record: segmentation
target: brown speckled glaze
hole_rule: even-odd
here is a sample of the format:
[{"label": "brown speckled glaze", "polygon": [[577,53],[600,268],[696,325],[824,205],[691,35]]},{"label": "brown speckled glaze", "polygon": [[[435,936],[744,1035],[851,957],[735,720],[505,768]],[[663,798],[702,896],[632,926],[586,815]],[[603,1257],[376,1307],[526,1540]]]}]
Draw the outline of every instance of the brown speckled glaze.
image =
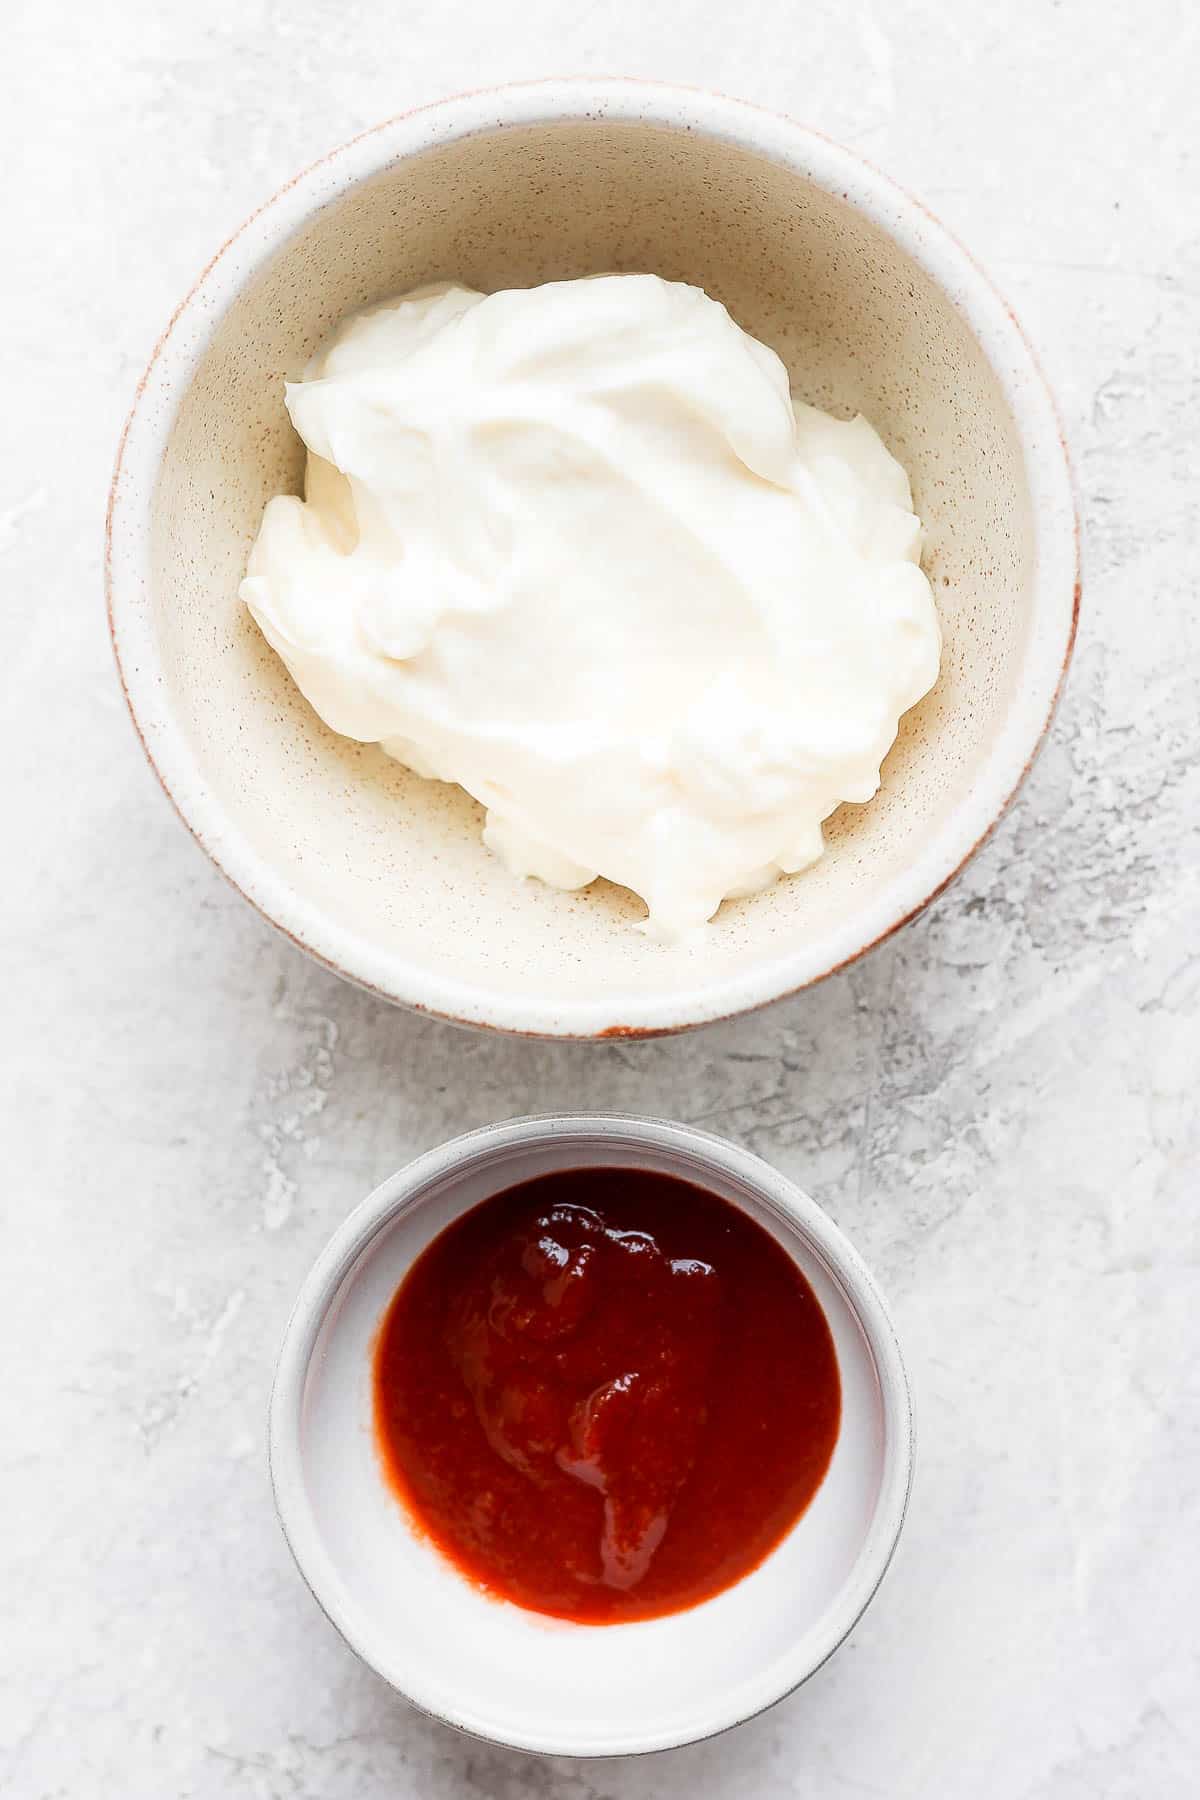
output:
[{"label": "brown speckled glaze", "polygon": [[[735,103],[630,83],[568,83],[473,97],[379,129],[306,174],[230,243],[177,316],[139,395],[113,494],[110,600],[118,661],[147,750],[186,821],[238,886],[305,949],[386,997],[474,1023],[555,1035],[626,1036],[678,1029],[776,998],[848,961],[929,902],[998,817],[1046,727],[1073,636],[1074,519],[1064,455],[1045,388],[1014,324],[965,256],[913,202],[822,139]],[[373,748],[335,737],[312,713],[237,601],[237,585],[267,497],[299,483],[303,456],[283,410],[283,385],[347,311],[426,281],[452,277],[486,289],[610,269],[647,270],[702,285],[784,358],[801,397],[840,414],[865,413],[909,472],[928,535],[925,559],[946,637],[940,682],[904,721],[877,799],[829,821],[827,856],[812,870],[724,908],[699,943],[664,949],[634,930],[641,904],[604,882],[576,895],[513,879],[480,843],[478,808],[459,790],[415,778]]]}]

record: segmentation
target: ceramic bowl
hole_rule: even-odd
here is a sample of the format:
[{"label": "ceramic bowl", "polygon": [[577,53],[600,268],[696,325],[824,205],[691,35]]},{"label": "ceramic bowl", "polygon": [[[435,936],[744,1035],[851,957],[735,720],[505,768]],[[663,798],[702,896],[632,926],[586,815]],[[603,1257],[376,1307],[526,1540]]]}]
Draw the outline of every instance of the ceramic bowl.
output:
[{"label": "ceramic bowl", "polygon": [[[1077,607],[1075,520],[1068,467],[1053,407],[1030,349],[1008,309],[966,253],[917,202],[847,151],[785,119],[714,95],[627,82],[589,80],[521,86],[457,99],[383,124],[325,158],[270,200],[217,254],[170,324],[143,379],[119,454],[110,515],[108,582],[113,640],[131,708],[149,756],[184,820],[229,878],[278,927],[327,966],[392,1000],[472,1024],[564,1037],[661,1033],[732,1014],[796,990],[853,959],[920,910],[961,866],[1004,809],[1045,731],[1070,651]],[[699,943],[669,949],[636,932],[641,903],[602,881],[575,895],[513,878],[481,844],[479,810],[460,790],[416,778],[374,748],[335,737],[310,710],[236,598],[265,500],[299,485],[303,453],[284,411],[283,387],[345,313],[435,278],[455,278],[487,290],[607,270],[646,270],[702,285],[784,358],[800,397],[844,416],[862,410],[910,474],[946,642],[937,688],[906,717],[874,802],[843,808],[827,825],[829,851],[814,869],[723,908]]]},{"label": "ceramic bowl", "polygon": [[[664,1749],[711,1735],[758,1713],[804,1681],[839,1646],[873,1596],[891,1557],[903,1521],[913,1463],[908,1387],[893,1328],[875,1284],[851,1246],[813,1201],[752,1154],[691,1127],[601,1115],[520,1120],[488,1127],[432,1151],[386,1182],[352,1214],[322,1254],[302,1289],[282,1347],[269,1415],[272,1480],[285,1535],[316,1600],[357,1653],[405,1696],[436,1717],[489,1740],[548,1755],[603,1756]],[[831,1466],[808,1509],[765,1563],[724,1593],[683,1613],[632,1624],[589,1626],[548,1618],[481,1594],[415,1531],[385,1480],[372,1431],[372,1348],[387,1305],[415,1258],[445,1225],[488,1196],[537,1175],[590,1165],[647,1168],[691,1180],[746,1210],[791,1253],[816,1293],[833,1333],[842,1384],[842,1418]]]}]

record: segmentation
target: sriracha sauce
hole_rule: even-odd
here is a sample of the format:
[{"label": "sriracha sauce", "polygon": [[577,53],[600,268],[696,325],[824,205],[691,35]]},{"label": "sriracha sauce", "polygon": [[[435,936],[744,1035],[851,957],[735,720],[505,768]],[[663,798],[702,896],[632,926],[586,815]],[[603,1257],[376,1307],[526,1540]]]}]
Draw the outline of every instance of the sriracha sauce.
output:
[{"label": "sriracha sauce", "polygon": [[446,1228],[419,1257],[389,1305],[374,1350],[375,1433],[386,1477],[416,1527],[470,1580],[498,1598],[565,1619],[596,1624],[644,1619],[690,1607],[725,1589],[761,1563],[805,1510],[826,1473],[839,1428],[840,1382],[832,1335],[812,1288],[781,1244],[743,1210],[708,1191],[667,1175],[624,1168],[583,1168],[539,1177],[489,1198]]}]

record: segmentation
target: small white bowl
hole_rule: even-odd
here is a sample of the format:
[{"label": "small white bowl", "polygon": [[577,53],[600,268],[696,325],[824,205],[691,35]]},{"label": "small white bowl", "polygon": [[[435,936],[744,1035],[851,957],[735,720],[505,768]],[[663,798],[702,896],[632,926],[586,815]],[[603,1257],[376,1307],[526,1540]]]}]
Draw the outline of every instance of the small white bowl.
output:
[{"label": "small white bowl", "polygon": [[[273,923],[330,968],[392,1000],[469,1023],[540,1035],[654,1034],[726,1016],[797,990],[859,955],[921,909],[955,873],[1003,812],[1045,731],[1071,649],[1078,600],[1075,514],[1064,445],[1047,388],[1015,319],[970,257],[921,205],[864,162],[799,124],[715,95],[633,82],[574,79],[469,95],[389,121],[321,160],[262,208],[213,259],[165,332],[138,391],[114,474],[107,561],[110,616],[118,663],[144,747],[181,815],[222,870]],[[576,895],[514,879],[481,843],[479,809],[459,790],[416,778],[377,750],[335,736],[313,714],[237,599],[238,583],[267,498],[298,486],[303,452],[284,410],[284,385],[346,312],[438,277],[492,289],[608,270],[646,270],[703,286],[782,355],[801,397],[842,415],[863,411],[910,474],[946,643],[939,684],[906,718],[873,803],[839,810],[827,827],[828,852],[812,870],[723,908],[698,944],[667,948],[636,933],[641,903],[605,882]]]},{"label": "small white bowl", "polygon": [[[393,1686],[432,1716],[486,1739],[537,1753],[594,1757],[665,1749],[713,1735],[762,1711],[807,1679],[841,1643],[869,1603],[892,1557],[906,1508],[914,1454],[909,1390],[893,1327],[874,1282],[852,1247],[813,1201],[751,1153],[693,1128],[639,1118],[582,1115],[518,1120],[488,1127],[443,1145],[396,1174],[356,1209],[323,1252],[303,1286],[283,1342],[270,1409],[270,1467],[281,1523],[300,1570],[325,1613],[355,1651]],[[842,1423],[830,1467],[810,1507],[768,1559],[731,1589],[686,1612],[634,1624],[586,1626],[548,1618],[481,1594],[414,1530],[382,1474],[373,1431],[371,1351],[387,1305],[415,1258],[448,1223],[490,1195],[540,1174],[590,1165],[645,1168],[685,1178],[743,1208],[785,1245],[817,1294],[833,1334],[842,1384]]]}]

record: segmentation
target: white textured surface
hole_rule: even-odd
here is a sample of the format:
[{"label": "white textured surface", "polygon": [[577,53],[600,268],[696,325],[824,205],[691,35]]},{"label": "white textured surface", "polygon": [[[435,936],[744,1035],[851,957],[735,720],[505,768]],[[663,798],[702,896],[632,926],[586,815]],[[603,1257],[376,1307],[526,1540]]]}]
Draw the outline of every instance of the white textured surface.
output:
[{"label": "white textured surface", "polygon": [[[884,1795],[890,1800],[1170,1800],[1195,1792],[1200,1433],[1195,1316],[1200,867],[1198,852],[1200,267],[1194,87],[1200,32],[1190,7],[1151,0],[1132,15],[1083,3],[865,4],[667,1],[658,8],[391,4],[41,0],[9,21],[7,66],[20,80],[0,119],[6,186],[0,571],[9,622],[5,662],[4,1112],[7,1153],[0,1402],[1,1788],[23,1800],[275,1800],[559,1800]],[[1075,448],[1085,519],[1085,611],[1073,678],[1052,740],[1015,811],[961,882],[918,924],[844,977],[765,1015],[686,1039],[608,1049],[487,1041],[391,1012],[308,965],[228,891],[175,821],[141,760],[110,669],[100,598],[100,516],[114,442],[147,351],[185,285],[241,216],[304,162],[378,117],[460,87],[567,68],[711,83],[789,111],[860,148],[928,200],[993,270],[1039,343]],[[655,1109],[736,1135],[802,1180],[851,1234],[889,1291],[911,1362],[920,1431],[918,1485],[896,1568],[848,1648],[789,1703],[713,1745],[628,1765],[546,1765],[458,1740],[410,1712],[359,1666],[319,1615],[290,1565],[271,1512],[262,1448],[267,1381],[290,1298],[315,1251],[355,1199],[416,1149],[489,1117],[565,1104]]]}]

